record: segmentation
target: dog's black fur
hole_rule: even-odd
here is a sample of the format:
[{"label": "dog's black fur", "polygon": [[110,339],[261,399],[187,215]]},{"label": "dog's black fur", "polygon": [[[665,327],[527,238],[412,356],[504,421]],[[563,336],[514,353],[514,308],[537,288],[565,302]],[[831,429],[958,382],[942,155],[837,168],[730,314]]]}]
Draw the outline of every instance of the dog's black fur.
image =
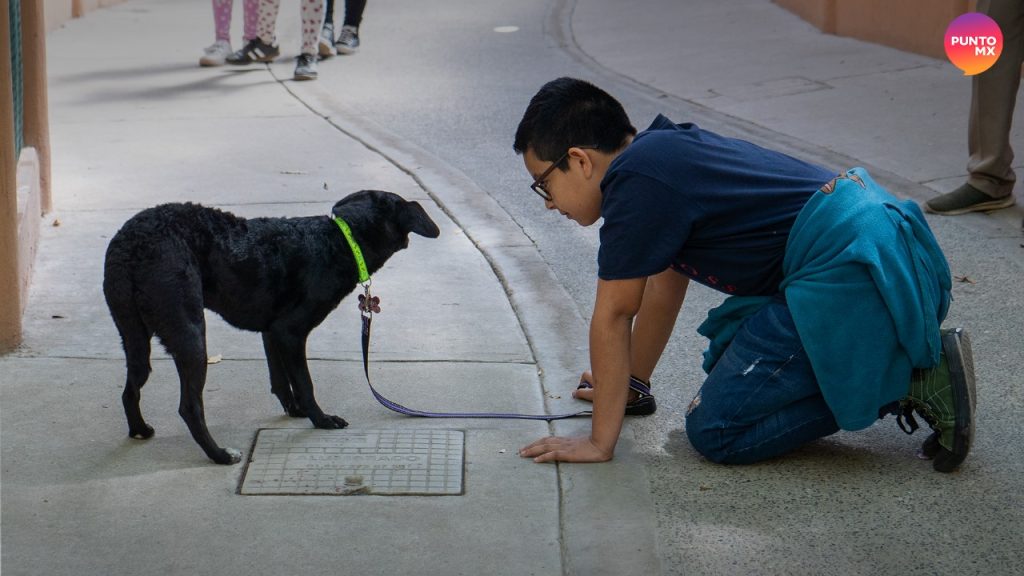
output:
[{"label": "dog's black fur", "polygon": [[[261,332],[270,373],[271,390],[291,417],[308,417],[317,428],[337,429],[348,425],[341,417],[325,414],[316,402],[306,360],[306,338],[358,283],[358,270],[350,247],[332,217],[244,219],[219,210],[189,203],[160,205],[143,211],[127,221],[111,241],[106,252],[103,289],[111,313],[122,339],[128,370],[123,400],[131,438],[150,438],[155,431],[143,419],[140,408],[140,392],[150,373],[151,336],[157,335],[174,360],[181,384],[179,412],[197,443],[218,464],[238,463],[240,451],[218,447],[205,423],[202,394],[206,378],[207,360],[204,307],[219,313],[228,323],[245,330]],[[388,192],[360,191],[337,202],[331,211],[349,224],[371,274],[380,268],[392,254],[407,247],[409,232],[434,239],[440,231],[420,205]]]}]

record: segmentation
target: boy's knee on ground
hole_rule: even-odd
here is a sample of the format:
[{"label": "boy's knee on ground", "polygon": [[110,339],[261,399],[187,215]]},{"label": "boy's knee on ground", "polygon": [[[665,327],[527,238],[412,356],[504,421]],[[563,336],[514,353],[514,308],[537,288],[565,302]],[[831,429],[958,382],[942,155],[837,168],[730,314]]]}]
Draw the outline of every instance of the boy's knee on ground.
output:
[{"label": "boy's knee on ground", "polygon": [[688,440],[694,448],[703,456],[712,462],[723,463],[728,459],[727,443],[724,432],[720,425],[715,425],[716,420],[720,422],[710,414],[710,408],[700,406],[700,396],[697,396],[691,404],[685,419],[685,428]]}]

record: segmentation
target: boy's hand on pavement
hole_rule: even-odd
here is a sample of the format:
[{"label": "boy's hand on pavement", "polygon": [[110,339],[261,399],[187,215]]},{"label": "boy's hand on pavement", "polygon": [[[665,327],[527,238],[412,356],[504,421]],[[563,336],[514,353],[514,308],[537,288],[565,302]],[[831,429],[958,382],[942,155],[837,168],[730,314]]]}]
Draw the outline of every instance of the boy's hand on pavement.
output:
[{"label": "boy's hand on pavement", "polygon": [[583,437],[549,437],[543,438],[519,450],[519,455],[524,458],[528,457],[539,463],[557,461],[583,463],[608,461],[612,459],[613,453],[609,450],[604,450],[597,446],[589,436]]}]

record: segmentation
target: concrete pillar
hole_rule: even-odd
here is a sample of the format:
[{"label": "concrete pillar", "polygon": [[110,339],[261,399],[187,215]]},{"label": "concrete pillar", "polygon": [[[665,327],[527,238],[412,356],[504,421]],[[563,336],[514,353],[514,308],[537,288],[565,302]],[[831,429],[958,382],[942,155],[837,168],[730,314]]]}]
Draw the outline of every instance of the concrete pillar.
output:
[{"label": "concrete pillar", "polygon": [[43,3],[36,0],[21,0],[22,47],[24,94],[23,116],[24,144],[35,148],[38,159],[39,185],[39,204],[43,214],[50,212],[52,208],[50,171],[51,161],[48,119],[48,100],[45,29],[45,21]]},{"label": "concrete pillar", "polygon": [[13,84],[12,79],[10,41],[9,0],[0,0],[0,78],[0,351],[6,351],[18,345],[21,340],[21,319],[22,307],[18,268],[18,230],[16,164],[14,144]]}]

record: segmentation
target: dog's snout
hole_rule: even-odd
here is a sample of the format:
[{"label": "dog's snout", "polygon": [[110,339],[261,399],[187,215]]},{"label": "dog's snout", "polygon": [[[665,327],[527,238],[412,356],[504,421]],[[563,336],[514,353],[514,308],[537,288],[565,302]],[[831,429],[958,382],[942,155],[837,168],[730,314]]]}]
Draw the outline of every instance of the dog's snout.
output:
[{"label": "dog's snout", "polygon": [[441,232],[438,227],[418,202],[408,202],[403,206],[404,210],[400,216],[400,219],[408,232],[412,232],[428,238],[437,238]]}]

